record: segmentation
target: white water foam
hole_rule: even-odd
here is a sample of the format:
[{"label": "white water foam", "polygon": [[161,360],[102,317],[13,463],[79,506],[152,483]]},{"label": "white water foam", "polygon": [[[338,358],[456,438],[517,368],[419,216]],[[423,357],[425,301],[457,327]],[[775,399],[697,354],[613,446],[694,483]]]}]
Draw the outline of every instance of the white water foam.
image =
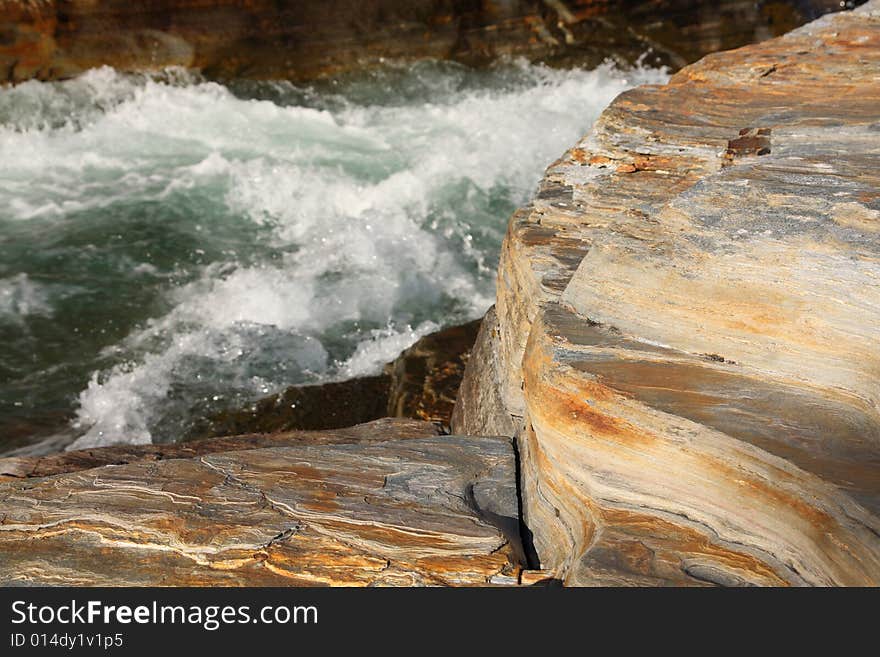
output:
[{"label": "white water foam", "polygon": [[46,285],[32,281],[26,274],[22,273],[6,278],[0,279],[0,320],[7,320],[19,323],[28,316],[37,315],[51,317],[53,311],[50,301],[49,291]]},{"label": "white water foam", "polygon": [[[102,68],[59,86],[28,82],[0,96],[0,217],[10,222],[42,221],[62,231],[92,215],[124,206],[158,207],[160,215],[186,211],[186,234],[199,250],[222,249],[201,265],[163,271],[151,262],[132,262],[132,271],[163,281],[164,312],[132,326],[127,339],[104,347],[86,388],[77,395],[75,448],[169,439],[157,429],[176,403],[185,415],[200,398],[216,400],[230,391],[255,397],[299,381],[317,381],[373,373],[413,341],[451,319],[460,321],[480,315],[494,301],[494,262],[510,208],[526,201],[545,167],[583,134],[613,96],[636,84],[664,82],[664,72],[638,69],[624,73],[609,65],[590,71],[559,71],[517,63],[515,83],[460,87],[443,78],[450,72],[420,73],[448,91],[415,100],[356,102],[342,96],[309,107],[239,97],[216,83],[127,77]],[[236,220],[252,227],[251,237],[218,246],[218,235]]]}]

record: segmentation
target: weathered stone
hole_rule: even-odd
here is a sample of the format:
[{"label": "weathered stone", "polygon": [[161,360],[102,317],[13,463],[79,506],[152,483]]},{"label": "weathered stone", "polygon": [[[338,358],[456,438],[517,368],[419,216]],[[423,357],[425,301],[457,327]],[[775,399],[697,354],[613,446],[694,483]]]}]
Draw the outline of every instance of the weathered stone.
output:
[{"label": "weathered stone", "polygon": [[554,577],[554,573],[551,571],[539,570],[523,570],[520,575],[519,583],[523,586],[549,586],[557,583]]},{"label": "weathered stone", "polygon": [[[548,169],[534,202],[513,215],[502,251],[496,307],[498,331],[490,357],[470,359],[454,430],[477,434],[497,428],[497,397],[517,429],[524,512],[542,566],[569,584],[759,584],[880,585],[880,238],[880,2],[874,0],[856,11],[823,18],[782,38],[709,57],[675,75],[667,86],[646,86],[621,94],[601,117],[590,134]],[[497,379],[497,396],[475,389]]]},{"label": "weathered stone", "polygon": [[295,442],[231,451],[207,452],[199,456],[101,467],[47,477],[0,482],[0,585],[467,585],[517,582],[522,553],[519,545],[514,453],[509,439],[398,434],[392,425],[364,427],[355,433],[298,434]]},{"label": "weathered stone", "polygon": [[427,437],[441,434],[438,427],[430,423],[404,419],[384,418],[375,421],[344,428],[336,429],[331,432],[281,431],[273,433],[253,433],[188,441],[184,443],[139,445],[123,445],[62,452],[44,456],[0,458],[0,479],[42,477],[88,469],[108,465],[122,465],[130,463],[165,460],[175,458],[190,458],[218,452],[225,452],[277,446],[295,445],[301,442],[312,444],[358,443],[371,441],[383,436],[392,435],[397,439]]},{"label": "weathered stone", "polygon": [[500,394],[500,378],[496,354],[498,335],[497,319],[493,307],[485,315],[469,360],[473,360],[475,365],[467,369],[472,374],[464,378],[460,385],[451,421],[451,428],[454,433],[458,432],[460,427],[470,426],[475,428],[480,435],[493,435],[514,436],[515,427],[503,404]]},{"label": "weathered stone", "polygon": [[838,0],[780,0],[758,3],[748,0],[629,0],[611,3],[606,0],[512,0],[501,2],[434,0],[317,0],[301,1],[251,0],[242,3],[217,0],[156,0],[148,3],[119,0],[0,0],[0,80],[55,79],[73,76],[89,68],[106,64],[124,70],[142,70],[174,65],[201,69],[211,77],[283,78],[301,80],[358,69],[390,59],[439,58],[482,64],[501,55],[519,55],[563,63],[596,64],[611,56],[631,62],[650,50],[657,61],[677,67],[721,48],[731,48],[782,33],[822,13],[841,8]]}]

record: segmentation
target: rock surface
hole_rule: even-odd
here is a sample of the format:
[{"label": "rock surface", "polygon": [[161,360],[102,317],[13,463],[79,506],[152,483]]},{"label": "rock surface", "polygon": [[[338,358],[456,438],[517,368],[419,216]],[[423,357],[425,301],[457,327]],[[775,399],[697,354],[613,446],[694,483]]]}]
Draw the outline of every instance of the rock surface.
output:
[{"label": "rock surface", "polygon": [[8,480],[0,484],[0,585],[461,585],[517,583],[521,563],[514,452],[509,439],[428,435],[433,426],[404,421],[386,421],[345,431],[295,434],[282,437],[205,441],[205,451],[191,445],[167,447],[192,453],[166,452],[162,460],[136,460],[126,465],[106,466],[29,479]]},{"label": "rock surface", "polygon": [[358,69],[390,59],[439,58],[482,64],[500,55],[523,55],[531,58],[595,64],[611,56],[631,62],[650,49],[658,61],[677,68],[709,52],[734,47],[782,33],[820,14],[841,8],[838,0],[696,0],[499,0],[300,0],[296,1],[156,0],[147,3],[117,0],[0,0],[0,81],[65,78],[104,64],[123,70],[153,69],[175,65],[202,69],[209,77],[279,78],[301,80]]},{"label": "rock surface", "polygon": [[676,74],[666,86],[646,86],[622,94],[601,117],[590,134],[548,169],[534,202],[513,215],[502,252],[496,304],[470,362],[452,426],[457,433],[516,433],[521,460],[524,513],[542,566],[570,585],[739,584],[880,585],[880,150],[880,2],[873,0],[858,10],[821,19],[776,40],[710,56]]},{"label": "rock surface", "polygon": [[[880,0],[857,11],[825,18],[778,40],[713,56],[681,71],[667,85],[643,87],[620,95],[585,138],[548,169],[535,200],[512,217],[502,254],[496,306],[482,323],[452,417],[454,432],[487,437],[438,436],[435,424],[390,420],[331,431],[250,435],[163,446],[106,448],[44,457],[0,460],[0,585],[407,585],[564,584],[573,585],[880,585],[880,321]],[[414,391],[411,366],[401,366],[402,390]],[[416,348],[414,362],[433,362]]]},{"label": "rock surface", "polygon": [[467,367],[459,389],[451,420],[451,427],[472,427],[482,434],[512,436],[516,433],[515,425],[506,409],[502,395],[502,385],[503,375],[500,370],[499,355],[499,329],[496,313],[493,306],[484,317],[469,360],[473,365]]}]

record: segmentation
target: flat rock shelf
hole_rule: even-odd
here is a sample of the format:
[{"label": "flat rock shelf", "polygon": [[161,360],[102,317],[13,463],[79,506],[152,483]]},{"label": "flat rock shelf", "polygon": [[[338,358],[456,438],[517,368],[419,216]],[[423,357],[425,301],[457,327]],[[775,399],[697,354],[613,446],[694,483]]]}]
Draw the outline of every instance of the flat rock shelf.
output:
[{"label": "flat rock shelf", "polygon": [[772,41],[710,56],[676,74],[666,86],[643,86],[618,96],[586,137],[548,169],[534,201],[512,217],[501,256],[496,306],[485,321],[463,382],[452,425],[459,434],[515,433],[523,469],[524,522],[532,532],[540,565],[568,585],[878,585],[880,579],[880,229],[880,2],[873,1],[854,11],[823,18]]},{"label": "flat rock shelf", "polygon": [[5,585],[323,585],[464,585],[517,583],[522,564],[513,444],[506,438],[474,438],[434,435],[434,425],[404,420],[385,420],[348,430],[294,433],[255,444],[248,437],[161,448],[128,457],[129,463],[78,470],[75,458],[55,476],[11,479],[0,486],[0,584]]}]

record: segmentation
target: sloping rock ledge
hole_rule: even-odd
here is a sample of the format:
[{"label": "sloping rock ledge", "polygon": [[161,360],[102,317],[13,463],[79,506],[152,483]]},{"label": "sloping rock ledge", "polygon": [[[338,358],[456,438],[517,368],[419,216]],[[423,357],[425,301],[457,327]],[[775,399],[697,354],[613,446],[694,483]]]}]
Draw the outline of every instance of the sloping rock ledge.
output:
[{"label": "sloping rock ledge", "polygon": [[541,565],[569,585],[879,585],[880,581],[880,153],[880,1],[873,0],[857,10],[823,18],[776,40],[710,56],[676,74],[666,86],[645,86],[620,95],[585,138],[548,169],[534,202],[513,215],[503,248],[495,310],[486,317],[455,408],[454,432],[516,435],[523,469],[523,507]]}]

